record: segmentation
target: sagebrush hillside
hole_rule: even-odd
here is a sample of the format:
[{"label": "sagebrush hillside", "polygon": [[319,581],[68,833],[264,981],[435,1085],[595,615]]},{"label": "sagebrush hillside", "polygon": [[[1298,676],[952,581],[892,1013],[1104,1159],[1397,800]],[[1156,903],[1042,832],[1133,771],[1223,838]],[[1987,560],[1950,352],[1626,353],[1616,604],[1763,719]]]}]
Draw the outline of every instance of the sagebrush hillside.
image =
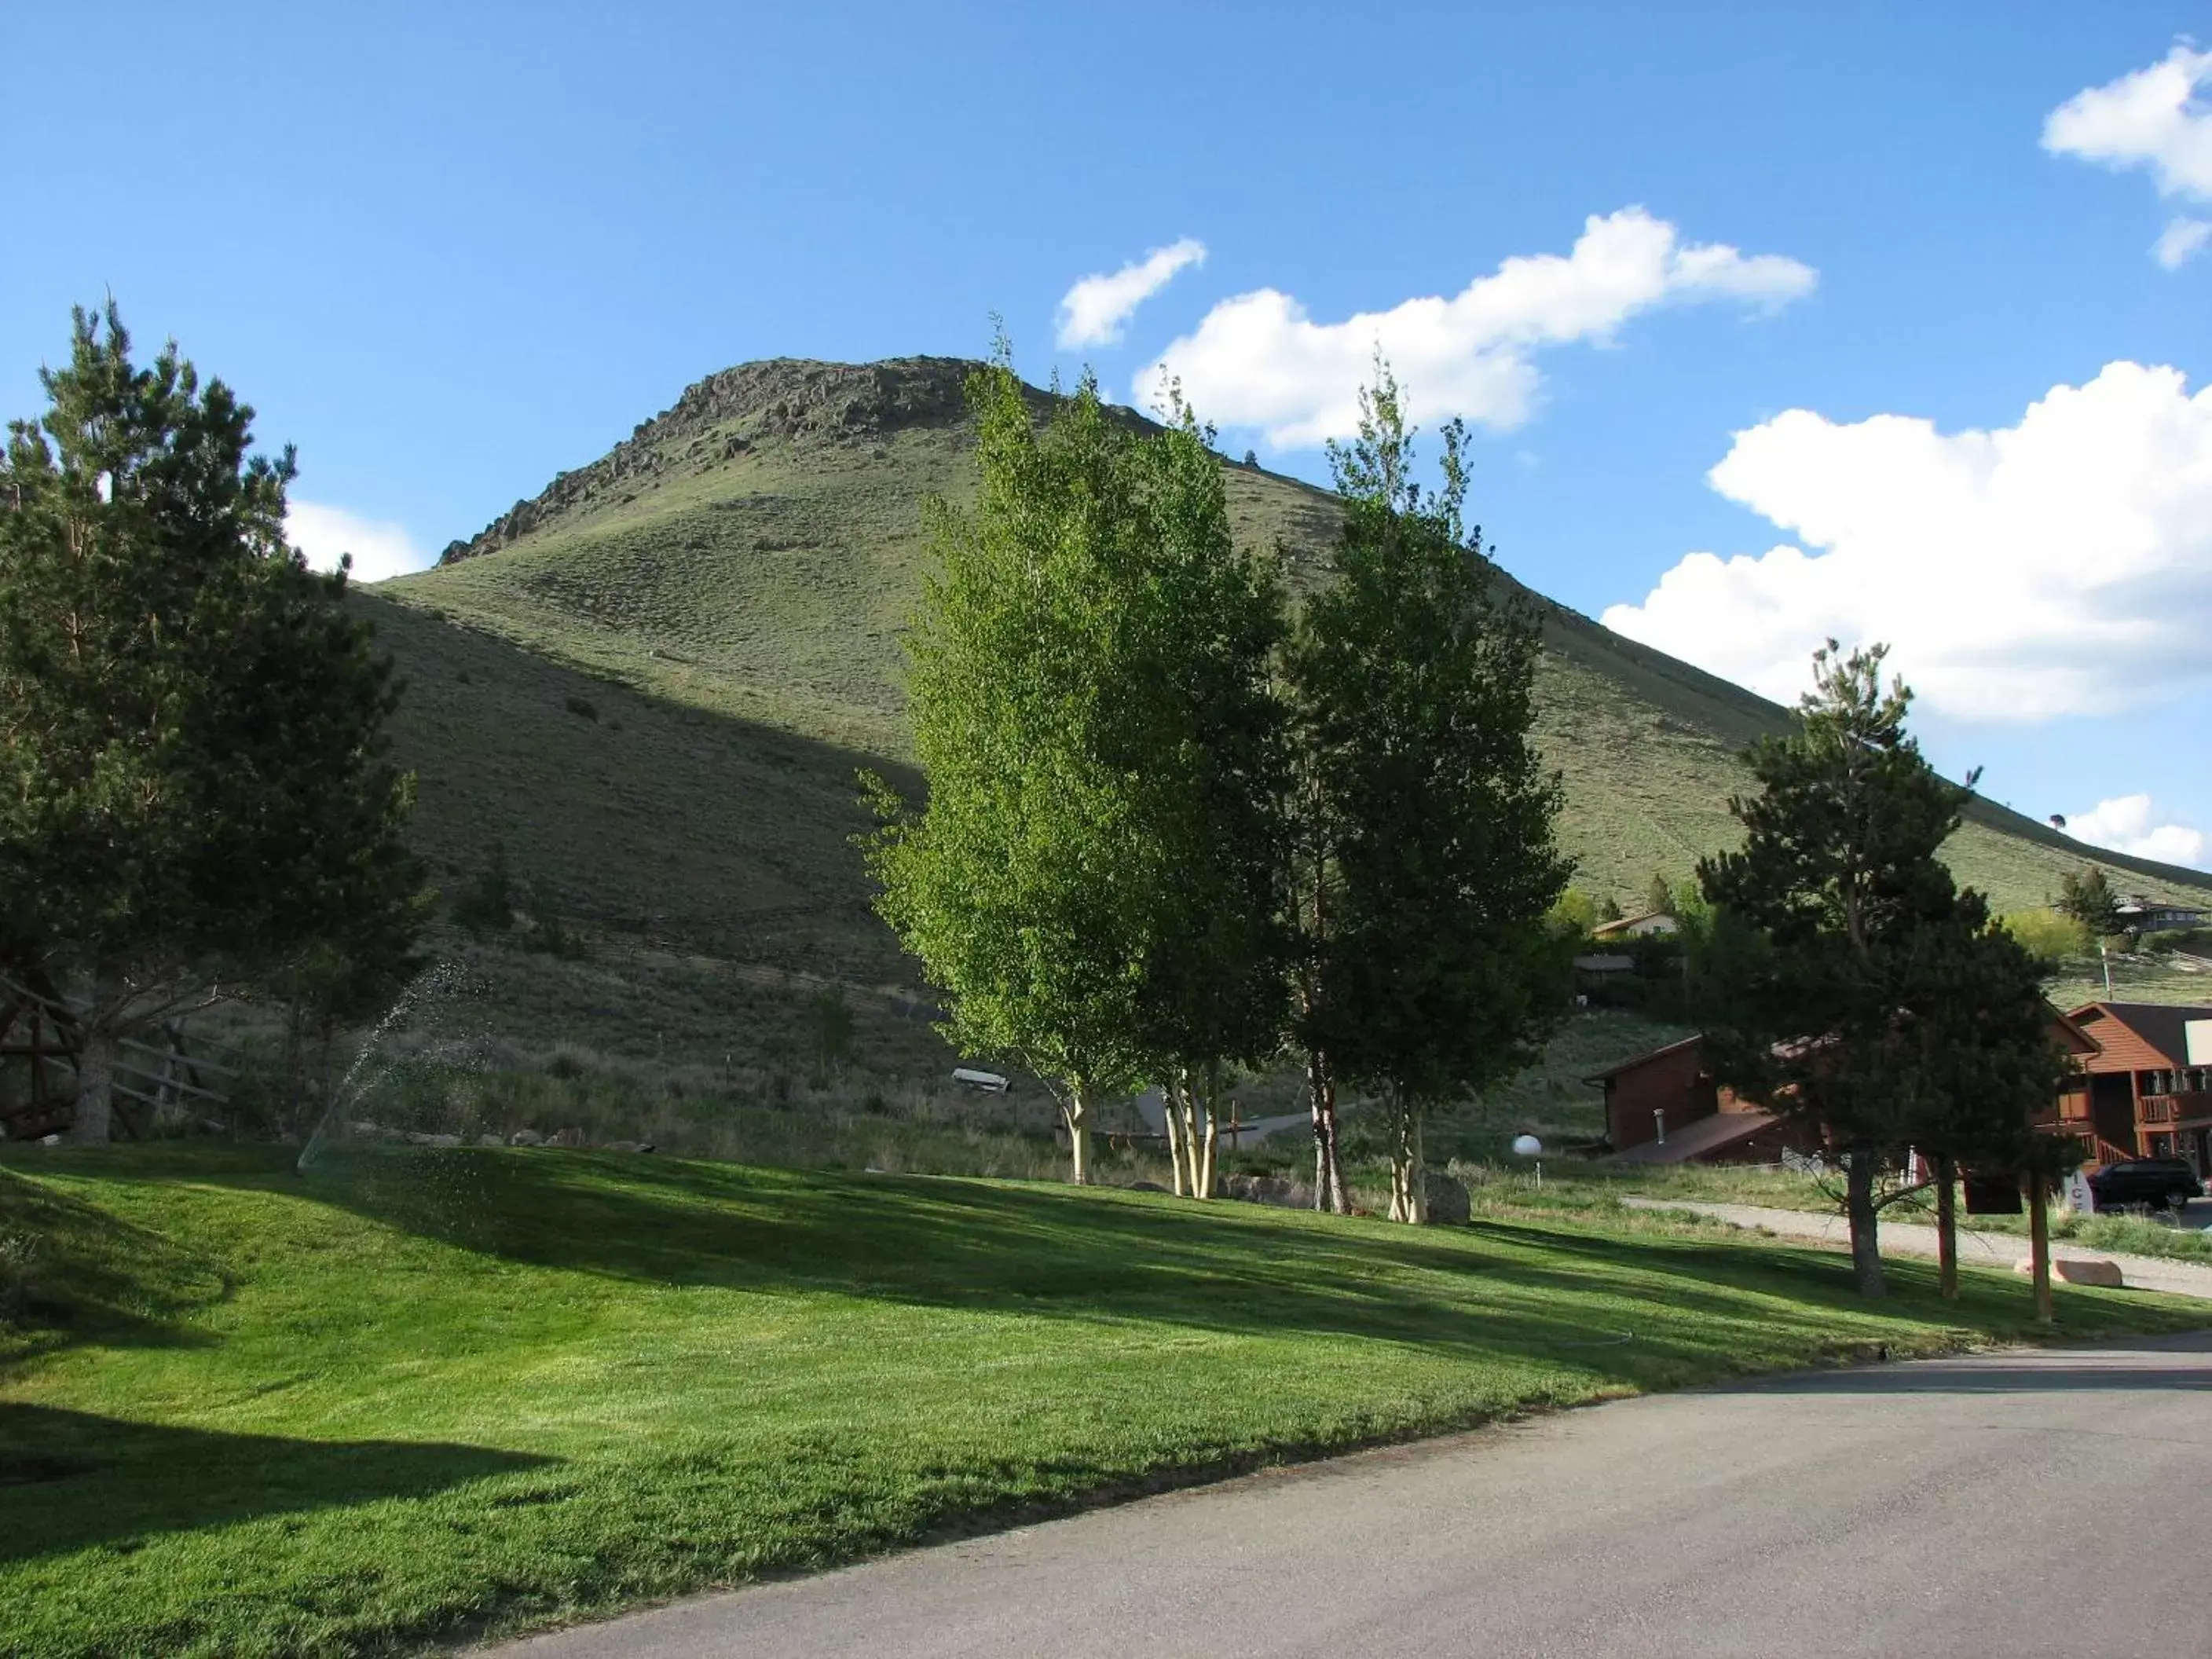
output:
[{"label": "sagebrush hillside", "polygon": [[[562,476],[471,540],[450,545],[438,568],[362,596],[411,684],[397,732],[401,758],[422,775],[418,841],[453,877],[477,866],[495,838],[546,906],[636,941],[710,981],[794,988],[836,981],[915,1032],[913,969],[870,912],[852,835],[863,827],[853,778],[862,767],[888,770],[909,787],[898,635],[917,598],[927,555],[921,511],[928,494],[968,500],[974,478],[958,360],[915,357],[858,367],[784,360],[735,367],[700,382],[596,463]],[[1656,872],[1677,879],[1735,832],[1726,798],[1741,785],[1741,750],[1786,720],[1780,708],[1539,598],[1546,624],[1539,737],[1570,793],[1564,835],[1583,888],[1632,903]],[[2043,903],[2087,851],[2043,824],[1980,800],[1949,851],[1955,870],[2007,909]],[[1224,461],[1239,539],[1281,546],[1299,586],[1326,580],[1336,517],[1331,496],[1299,481]],[[2212,877],[2100,854],[2128,886],[2212,902]],[[630,997],[636,979],[602,960],[602,993]],[[572,984],[545,1008],[587,994]]]}]

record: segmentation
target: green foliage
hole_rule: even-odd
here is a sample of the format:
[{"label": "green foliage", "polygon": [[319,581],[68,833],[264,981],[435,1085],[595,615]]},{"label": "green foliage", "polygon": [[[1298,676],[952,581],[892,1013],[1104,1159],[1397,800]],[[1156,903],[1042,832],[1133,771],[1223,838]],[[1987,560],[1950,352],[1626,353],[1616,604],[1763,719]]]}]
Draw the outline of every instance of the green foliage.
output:
[{"label": "green foliage", "polygon": [[1146,949],[1135,1001],[1136,1036],[1152,1071],[1184,1116],[1187,1190],[1211,1191],[1203,1142],[1228,1066],[1260,1066],[1279,1049],[1286,1018],[1289,937],[1285,923],[1290,711],[1273,684],[1277,655],[1288,631],[1284,592],[1277,562],[1237,550],[1212,434],[1170,391],[1173,422],[1159,435],[1138,441],[1133,457],[1144,525],[1128,558],[1092,601],[1118,608],[1114,645],[1099,654],[1122,732],[1111,744],[1137,800],[1133,820],[1146,842]]},{"label": "green foliage", "polygon": [[1477,531],[1464,525],[1465,434],[1456,422],[1443,428],[1441,489],[1427,495],[1412,478],[1413,448],[1394,380],[1379,363],[1376,386],[1364,392],[1358,437],[1329,452],[1346,511],[1336,583],[1310,598],[1290,667],[1310,768],[1302,840],[1322,849],[1327,925],[1310,936],[1315,994],[1299,1019],[1301,1041],[1326,1055],[1333,1074],[1376,1093],[1395,1121],[1395,1218],[1421,1218],[1421,1121],[1433,1104],[1479,1092],[1518,1069],[1566,1009],[1566,953],[1546,921],[1571,872],[1553,839],[1563,792],[1530,740],[1539,627],[1528,607],[1500,598]]},{"label": "green foliage", "polygon": [[1108,415],[1088,380],[1037,429],[1002,348],[1000,360],[969,380],[981,480],[972,514],[937,500],[929,509],[939,562],[909,637],[911,710],[916,752],[928,777],[928,803],[917,812],[878,778],[870,784],[883,827],[866,843],[871,870],[882,886],[877,907],[947,998],[950,1034],[971,1053],[1013,1055],[1061,1089],[1080,1176],[1091,1106],[1100,1096],[1131,1088],[1147,1067],[1138,1035],[1138,997],[1147,956],[1157,862],[1143,814],[1141,710],[1116,696],[1121,654],[1132,647],[1118,574],[1140,559],[1146,526],[1134,438]]},{"label": "green foliage", "polygon": [[2163,930],[2146,935],[2142,947],[2149,952],[2166,953],[2178,951],[2197,955],[2212,955],[2212,928],[2197,927]]},{"label": "green foliage", "polygon": [[1738,1024],[1715,1033],[1716,1071],[1747,1094],[1829,1133],[1846,1153],[1852,1239],[1863,1291],[1882,1293],[1873,1188],[1876,1170],[1909,1142],[1939,1156],[2005,1164],[2031,1155],[2024,1142],[2030,1115],[2050,1102],[2065,1065],[2051,1041],[2037,961],[1992,918],[1980,893],[1956,889],[1937,852],[1956,828],[1968,791],[1936,776],[1904,729],[1911,695],[1900,682],[1881,684],[1882,647],[1838,658],[1834,642],[1814,656],[1815,690],[1802,700],[1797,732],[1757,745],[1749,759],[1763,793],[1730,804],[1747,828],[1744,850],[1702,862],[1699,874],[1708,902],[1750,922],[1765,938],[1729,991]]},{"label": "green foliage", "polygon": [[1552,907],[1549,915],[1553,926],[1561,933],[1577,939],[1586,939],[1595,927],[1599,924],[1599,906],[1590,895],[1577,887],[1568,886]]},{"label": "green foliage", "polygon": [[973,515],[933,507],[941,561],[913,635],[912,709],[930,798],[919,816],[879,787],[884,826],[869,846],[886,915],[951,1000],[952,1029],[974,1050],[1014,1054],[1063,1088],[1080,1170],[1091,1102],[1143,1076],[1213,1081],[1224,1062],[1258,1062],[1280,1039],[1284,951],[1277,918],[1286,728],[1268,675],[1284,628],[1280,580],[1271,562],[1237,552],[1212,434],[1182,407],[1167,431],[1142,436],[1108,415],[1087,380],[1040,430],[1004,357],[970,382],[982,477]]},{"label": "green foliage", "polygon": [[1648,914],[1670,914],[1674,905],[1676,890],[1662,873],[1654,873],[1644,898],[1644,906]]},{"label": "green foliage", "polygon": [[2095,936],[2076,916],[2056,909],[2043,908],[2010,912],[2001,918],[2003,929],[2038,961],[2048,966],[2093,951]]},{"label": "green foliage", "polygon": [[483,868],[465,884],[451,902],[451,915],[455,924],[475,935],[507,932],[513,927],[516,904],[515,889],[503,842],[493,842]]},{"label": "green foliage", "polygon": [[2102,866],[2089,864],[2063,875],[2054,908],[2079,924],[2094,938],[2111,938],[2124,931],[2119,911],[2120,901]]},{"label": "green foliage", "polygon": [[[384,724],[398,700],[390,662],[371,651],[371,630],[345,610],[346,574],[317,575],[284,540],[285,491],[295,471],[293,456],[249,456],[252,413],[220,380],[203,382],[172,345],[141,369],[112,303],[101,319],[77,311],[67,367],[41,373],[51,407],[39,422],[14,422],[0,477],[0,947],[46,960],[91,988],[90,1032],[104,1045],[216,979],[281,975],[322,947],[383,968],[410,933],[423,880],[400,838],[412,803],[412,784],[387,762]],[[106,1103],[95,1080],[79,1112],[79,1133],[105,1135]]]}]

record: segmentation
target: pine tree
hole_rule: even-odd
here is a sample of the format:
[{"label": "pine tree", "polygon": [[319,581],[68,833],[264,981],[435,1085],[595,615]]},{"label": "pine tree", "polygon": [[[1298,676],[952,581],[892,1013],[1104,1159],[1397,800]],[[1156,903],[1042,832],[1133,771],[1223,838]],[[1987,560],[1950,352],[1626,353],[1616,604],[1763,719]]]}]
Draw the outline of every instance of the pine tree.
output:
[{"label": "pine tree", "polygon": [[1958,1295],[1955,1188],[1960,1171],[2016,1172],[2035,1161],[2029,1155],[2035,1115],[2050,1109],[2073,1063],[2054,1039],[2054,1012],[2042,993],[2043,966],[1990,915],[1984,896],[1967,888],[1949,908],[1923,922],[1911,970],[1911,1002],[1898,1018],[1899,1035],[1911,1044],[1919,1104],[1905,1130],[1911,1145],[1930,1160],[1936,1194],[1940,1291],[1948,1299]]},{"label": "pine tree", "polygon": [[1948,1027],[1940,1017],[1963,958],[1959,942],[1988,932],[1978,896],[1964,904],[1937,853],[1956,826],[1969,791],[1936,775],[1904,729],[1911,696],[1900,680],[1883,688],[1880,645],[1841,659],[1833,641],[1814,658],[1815,690],[1802,700],[1795,732],[1760,741],[1747,757],[1761,793],[1729,802],[1747,831],[1743,848],[1699,862],[1699,878],[1707,902],[1749,922],[1765,939],[1738,960],[1755,978],[1727,989],[1735,1023],[1712,1032],[1710,1043],[1722,1081],[1826,1134],[1844,1153],[1855,1274],[1864,1295],[1882,1295],[1876,1181],[1915,1136],[1952,1109],[1942,1046]]},{"label": "pine tree", "polygon": [[1434,1106],[1475,1094],[1518,1068],[1566,1010],[1565,955],[1547,918],[1571,873],[1553,836],[1562,786],[1544,772],[1530,735],[1539,631],[1531,612],[1497,598],[1498,576],[1462,517],[1467,484],[1464,428],[1454,422],[1443,431],[1442,488],[1431,495],[1412,479],[1413,446],[1394,380],[1379,362],[1376,386],[1364,392],[1358,439],[1330,451],[1345,514],[1336,581],[1310,600],[1291,662],[1306,754],[1299,841],[1305,847],[1304,972],[1297,1024],[1322,1134],[1339,1079],[1377,1096],[1391,1147],[1394,1219],[1425,1218],[1423,1128]]},{"label": "pine tree", "polygon": [[13,422],[0,479],[0,953],[42,963],[87,994],[75,1133],[90,1140],[108,1137],[118,1044],[131,1032],[217,993],[279,976],[317,951],[382,949],[416,909],[422,873],[400,842],[412,784],[387,763],[384,725],[399,692],[366,626],[344,609],[345,574],[315,574],[284,541],[283,514],[295,458],[249,456],[252,413],[219,380],[203,382],[172,345],[142,369],[112,303],[102,318],[76,313],[68,366],[41,373],[51,405],[40,421]]},{"label": "pine tree", "polygon": [[2093,940],[2112,937],[2123,933],[2124,927],[2120,913],[2120,900],[2111,886],[2104,868],[2090,864],[2062,878],[2061,892],[2054,908],[2081,925]]}]

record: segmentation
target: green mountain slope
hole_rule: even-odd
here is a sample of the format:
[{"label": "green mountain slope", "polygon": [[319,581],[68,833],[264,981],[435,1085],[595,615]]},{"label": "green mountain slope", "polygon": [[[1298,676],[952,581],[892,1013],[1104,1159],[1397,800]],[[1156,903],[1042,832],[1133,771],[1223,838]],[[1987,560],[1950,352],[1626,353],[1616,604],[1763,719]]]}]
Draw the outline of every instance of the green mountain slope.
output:
[{"label": "green mountain slope", "polygon": [[[973,488],[958,360],[915,358],[858,367],[787,361],[743,365],[704,380],[600,460],[559,478],[424,573],[363,596],[413,686],[398,726],[400,755],[422,775],[418,835],[426,850],[459,871],[497,836],[549,902],[621,932],[862,986],[912,987],[911,971],[866,910],[853,834],[853,772],[906,756],[898,639],[927,560],[920,506],[932,491],[963,501]],[[1565,836],[1585,888],[1632,902],[1656,871],[1675,879],[1734,833],[1725,799],[1741,782],[1740,750],[1786,718],[1775,705],[1541,599],[1547,625],[1539,737],[1570,790]],[[2042,824],[1982,800],[1950,848],[1954,868],[2006,909],[2041,903],[2087,851]],[[1325,580],[1334,520],[1328,494],[1258,469],[1224,462],[1239,538],[1282,545],[1300,584]],[[2099,854],[2132,887],[2212,902],[2212,876]]]}]

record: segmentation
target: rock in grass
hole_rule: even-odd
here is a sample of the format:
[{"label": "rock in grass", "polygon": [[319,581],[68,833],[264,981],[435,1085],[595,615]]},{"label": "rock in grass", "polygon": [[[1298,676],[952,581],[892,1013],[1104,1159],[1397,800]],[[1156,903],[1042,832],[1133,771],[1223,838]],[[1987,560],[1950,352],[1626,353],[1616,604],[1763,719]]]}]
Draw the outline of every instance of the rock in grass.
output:
[{"label": "rock in grass", "polygon": [[544,1145],[546,1137],[533,1128],[523,1127],[514,1131],[507,1138],[507,1145],[522,1148]]},{"label": "rock in grass", "polygon": [[1455,1177],[1431,1170],[1424,1172],[1424,1188],[1427,1221],[1431,1224],[1465,1224],[1471,1218],[1471,1202],[1468,1187]]},{"label": "rock in grass", "polygon": [[1313,1190],[1305,1183],[1281,1176],[1231,1174],[1219,1177],[1216,1188],[1219,1195],[1244,1201],[1265,1204],[1279,1207],[1304,1209],[1313,1207]]},{"label": "rock in grass", "polygon": [[[2123,1273],[2116,1262],[2100,1258],[2066,1258],[2054,1257],[2050,1264],[2053,1278],[2071,1284],[2116,1288],[2124,1288]],[[2032,1276],[2033,1270],[2033,1257],[2022,1257],[2015,1264],[2015,1272],[2024,1276]]]}]

